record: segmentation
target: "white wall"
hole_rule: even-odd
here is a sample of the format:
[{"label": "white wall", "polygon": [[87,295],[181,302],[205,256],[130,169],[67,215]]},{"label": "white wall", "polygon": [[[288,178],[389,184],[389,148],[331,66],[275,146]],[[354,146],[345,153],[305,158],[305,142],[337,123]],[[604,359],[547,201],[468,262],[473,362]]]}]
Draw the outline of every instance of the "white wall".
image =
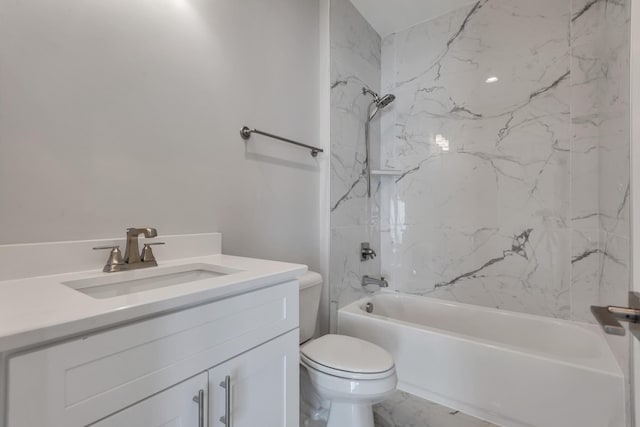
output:
[{"label": "white wall", "polygon": [[328,167],[325,155],[313,160],[307,151],[256,136],[245,146],[237,131],[244,124],[312,144],[319,144],[319,6],[317,0],[110,0],[105,2],[26,0],[22,1],[0,0],[0,231],[0,244],[83,239],[120,236],[128,226],[157,226],[160,235],[220,231],[224,234],[223,251],[229,253],[308,263],[315,269],[321,265],[320,229],[317,225],[327,209],[322,208],[320,191],[321,169]]},{"label": "white wall", "polygon": [[321,237],[320,241],[322,254],[326,254],[322,259],[321,270],[325,279],[319,312],[318,333],[323,334],[329,332],[330,312],[330,290],[329,279],[330,264],[329,260],[330,246],[330,219],[329,208],[331,196],[330,169],[330,158],[331,154],[330,139],[331,84],[330,59],[330,0],[319,0],[320,14],[320,38],[319,42],[320,66],[319,98],[320,102],[320,137],[321,145],[325,147],[325,156],[327,160],[322,170],[321,185],[321,207],[322,213],[319,225],[321,230]]}]

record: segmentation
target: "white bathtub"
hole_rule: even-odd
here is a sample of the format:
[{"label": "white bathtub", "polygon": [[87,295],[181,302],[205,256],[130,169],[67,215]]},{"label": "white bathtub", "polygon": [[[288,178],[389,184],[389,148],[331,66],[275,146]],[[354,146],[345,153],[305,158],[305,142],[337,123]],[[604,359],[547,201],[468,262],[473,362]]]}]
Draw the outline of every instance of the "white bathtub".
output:
[{"label": "white bathtub", "polygon": [[[391,352],[395,360],[399,379],[399,389],[503,426],[568,427],[621,427],[625,425],[625,378],[600,330],[595,326],[397,293],[381,293],[358,301],[339,310],[339,333],[365,339],[381,346]],[[367,313],[364,309],[366,303],[373,303],[373,313]]]}]

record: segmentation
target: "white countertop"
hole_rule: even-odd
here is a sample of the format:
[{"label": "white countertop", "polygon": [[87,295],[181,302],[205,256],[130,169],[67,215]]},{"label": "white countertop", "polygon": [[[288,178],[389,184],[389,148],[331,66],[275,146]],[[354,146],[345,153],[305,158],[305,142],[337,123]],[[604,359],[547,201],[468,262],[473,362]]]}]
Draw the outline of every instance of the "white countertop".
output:
[{"label": "white countertop", "polygon": [[[217,254],[159,262],[159,267],[114,273],[104,273],[94,270],[88,271],[0,281],[0,353],[41,344],[150,316],[247,292],[295,279],[307,271],[307,267],[303,265]],[[125,280],[141,278],[152,275],[155,269],[197,263],[218,265],[243,271],[235,273],[137,293],[102,299],[93,298],[62,284],[69,281],[119,275]]]}]

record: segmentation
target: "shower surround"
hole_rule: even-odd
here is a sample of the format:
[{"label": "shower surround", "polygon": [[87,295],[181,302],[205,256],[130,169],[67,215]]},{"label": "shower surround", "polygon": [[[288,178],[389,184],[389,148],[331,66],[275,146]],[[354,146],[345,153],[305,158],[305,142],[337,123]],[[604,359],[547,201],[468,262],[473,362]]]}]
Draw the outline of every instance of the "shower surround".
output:
[{"label": "shower surround", "polygon": [[[392,290],[557,318],[594,322],[588,308],[593,304],[624,304],[629,286],[629,19],[630,0],[482,0],[381,39],[348,0],[331,0],[331,255],[330,275],[332,331],[336,323],[336,310],[366,295],[359,282],[363,274],[386,276]],[[381,113],[372,126],[373,168],[397,169],[399,176],[373,177],[373,200],[367,201],[364,177],[364,125],[369,98],[362,95],[363,85],[379,93],[394,93],[397,99]],[[393,419],[377,419],[384,425],[428,425],[431,406],[415,396],[399,393],[395,396]],[[379,256],[372,262],[360,263],[359,245],[369,240]],[[621,365],[626,371],[627,341],[611,342]],[[409,404],[395,406],[401,397]],[[385,404],[376,407],[379,416]]]},{"label": "shower surround", "polygon": [[545,316],[591,322],[590,304],[625,304],[629,283],[629,158],[628,77],[629,3],[623,0],[483,0],[389,36],[382,41],[382,91],[394,93],[398,99],[382,116],[382,167],[402,171],[395,178],[383,178],[380,185],[382,270],[395,290]]}]

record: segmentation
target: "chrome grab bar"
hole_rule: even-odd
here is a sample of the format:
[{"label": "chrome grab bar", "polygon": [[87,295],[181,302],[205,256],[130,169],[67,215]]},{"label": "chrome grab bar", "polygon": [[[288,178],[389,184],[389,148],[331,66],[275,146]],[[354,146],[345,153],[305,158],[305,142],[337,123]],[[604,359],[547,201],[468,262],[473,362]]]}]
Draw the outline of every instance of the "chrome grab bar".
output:
[{"label": "chrome grab bar", "polygon": [[246,126],[241,128],[240,133],[241,137],[245,140],[249,139],[252,133],[256,133],[265,136],[276,139],[308,149],[311,151],[311,157],[317,157],[318,153],[324,152],[324,150],[320,148],[301,143],[287,138],[282,137],[255,129],[252,129]]},{"label": "chrome grab bar", "polygon": [[591,306],[591,311],[598,322],[603,328],[606,333],[614,335],[625,336],[625,328],[620,324],[619,320],[626,321],[633,323],[638,323],[640,320],[640,310],[626,307],[612,306],[603,307],[601,306]]}]

